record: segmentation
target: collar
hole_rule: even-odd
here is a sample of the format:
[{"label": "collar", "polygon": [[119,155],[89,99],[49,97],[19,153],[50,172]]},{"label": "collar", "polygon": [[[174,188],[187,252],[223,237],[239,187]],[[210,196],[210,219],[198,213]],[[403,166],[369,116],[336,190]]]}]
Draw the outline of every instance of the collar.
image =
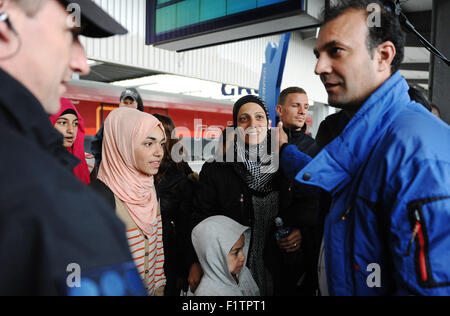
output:
[{"label": "collar", "polygon": [[307,127],[306,122],[301,129],[302,130],[290,129],[286,128],[283,124],[283,129],[288,136],[289,143],[290,143],[296,139],[304,135],[307,129]]},{"label": "collar", "polygon": [[397,70],[381,87],[377,89],[363,105],[350,121],[340,135],[329,144],[304,168],[297,175],[295,180],[306,184],[320,187],[325,190],[332,193],[337,192],[344,187],[355,177],[365,163],[372,149],[381,136],[385,129],[410,100],[408,93],[409,86],[401,75]]},{"label": "collar", "polygon": [[57,158],[62,163],[71,169],[79,163],[79,160],[72,155],[62,146],[63,142],[63,137],[51,124],[48,116],[40,103],[33,94],[14,78],[0,68],[0,80],[2,87],[0,94],[0,111],[5,122],[1,124],[6,124],[23,136],[31,140],[41,148]]}]

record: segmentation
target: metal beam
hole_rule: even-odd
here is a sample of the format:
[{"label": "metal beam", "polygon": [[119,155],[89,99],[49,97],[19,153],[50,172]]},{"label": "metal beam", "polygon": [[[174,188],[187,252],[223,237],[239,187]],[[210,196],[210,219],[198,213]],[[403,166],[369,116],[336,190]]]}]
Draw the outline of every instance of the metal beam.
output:
[{"label": "metal beam", "polygon": [[402,63],[400,67],[401,70],[405,70],[422,71],[429,71],[430,64],[428,63]]},{"label": "metal beam", "polygon": [[[432,67],[430,77],[430,84],[431,100],[440,108],[442,119],[448,123],[450,123],[450,91],[449,87],[450,77],[450,68],[441,60],[433,55],[432,54],[431,59]],[[435,0],[433,3],[433,20],[432,24],[433,28],[432,32],[433,34],[432,39],[433,44],[446,56],[450,56],[450,47],[448,44],[448,40],[450,37],[450,21],[448,17],[450,14],[450,1]]]},{"label": "metal beam", "polygon": [[419,84],[429,84],[429,79],[407,79],[407,81],[410,85]]},{"label": "metal beam", "polygon": [[[416,29],[420,33],[429,41],[431,41],[431,33],[432,11],[412,12],[405,12],[405,14]],[[412,33],[407,33],[406,42],[406,46],[421,47],[422,45],[415,35]]]},{"label": "metal beam", "polygon": [[81,79],[86,80],[96,81],[108,83],[112,82],[125,80],[138,78],[148,76],[159,74],[158,72],[151,71],[144,69],[137,68],[119,65],[106,63],[91,66],[91,72],[86,76],[82,76]]}]

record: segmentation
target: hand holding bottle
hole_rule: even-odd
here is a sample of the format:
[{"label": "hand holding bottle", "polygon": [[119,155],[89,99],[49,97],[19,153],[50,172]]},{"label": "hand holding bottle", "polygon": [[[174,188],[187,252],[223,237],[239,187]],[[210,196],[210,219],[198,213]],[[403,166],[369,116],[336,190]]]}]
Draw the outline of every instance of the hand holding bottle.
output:
[{"label": "hand holding bottle", "polygon": [[302,237],[299,229],[290,229],[285,226],[281,218],[277,217],[275,220],[276,230],[275,238],[277,239],[277,243],[279,247],[289,253],[294,252],[300,249]]}]

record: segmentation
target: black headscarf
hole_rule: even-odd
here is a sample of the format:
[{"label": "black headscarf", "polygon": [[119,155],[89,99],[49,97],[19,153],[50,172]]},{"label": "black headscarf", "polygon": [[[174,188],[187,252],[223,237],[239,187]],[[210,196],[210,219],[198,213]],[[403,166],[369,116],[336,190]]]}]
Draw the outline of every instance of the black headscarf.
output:
[{"label": "black headscarf", "polygon": [[[235,145],[234,147],[235,153],[241,163],[235,164],[234,167],[249,187],[255,191],[262,193],[267,193],[273,191],[272,181],[275,175],[276,169],[271,167],[272,159],[272,155],[270,155],[270,134],[268,129],[268,135],[264,141],[256,146],[251,146],[237,140],[237,135],[235,135]],[[255,103],[261,106],[265,113],[268,122],[268,109],[264,101],[258,97],[253,95],[248,95],[239,99],[235,104],[233,110],[233,122],[234,128],[237,128],[238,122],[238,112],[242,106],[248,103]]]},{"label": "black headscarf", "polygon": [[67,114],[72,114],[76,116],[78,119],[78,115],[75,110],[69,108],[70,109],[65,110],[63,113],[61,113],[60,117]]},{"label": "black headscarf", "polygon": [[260,98],[254,95],[248,95],[243,97],[236,101],[233,108],[233,125],[236,129],[238,121],[237,115],[238,116],[239,111],[242,106],[248,103],[255,103],[261,106],[265,113],[268,122],[268,110],[267,106],[264,101]]}]

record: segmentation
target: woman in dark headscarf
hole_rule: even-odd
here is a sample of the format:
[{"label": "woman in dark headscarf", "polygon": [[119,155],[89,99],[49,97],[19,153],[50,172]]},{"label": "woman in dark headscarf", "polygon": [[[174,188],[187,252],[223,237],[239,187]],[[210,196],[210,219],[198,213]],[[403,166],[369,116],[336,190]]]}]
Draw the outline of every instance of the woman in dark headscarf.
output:
[{"label": "woman in dark headscarf", "polygon": [[[269,130],[267,107],[261,99],[251,94],[238,100],[234,106],[233,113],[234,131],[230,133],[224,132],[226,145],[224,157],[217,156],[215,161],[205,163],[200,174],[200,184],[194,203],[193,225],[197,224],[207,217],[215,215],[223,215],[231,218],[242,225],[251,227],[251,237],[249,255],[247,264],[263,296],[273,295],[274,289],[273,277],[269,269],[277,254],[270,252],[278,247],[274,246],[273,226],[274,218],[278,215],[279,197],[277,178],[278,165],[274,161]],[[190,282],[192,291],[198,281],[193,276],[198,274],[198,263],[191,268]]]},{"label": "woman in dark headscarf", "polygon": [[70,100],[62,98],[61,101],[61,109],[57,114],[50,116],[50,120],[53,126],[62,134],[63,134],[64,140],[63,146],[81,161],[73,170],[74,175],[87,185],[90,183],[90,174],[85,157],[84,144],[85,132],[83,119],[75,107]]}]

